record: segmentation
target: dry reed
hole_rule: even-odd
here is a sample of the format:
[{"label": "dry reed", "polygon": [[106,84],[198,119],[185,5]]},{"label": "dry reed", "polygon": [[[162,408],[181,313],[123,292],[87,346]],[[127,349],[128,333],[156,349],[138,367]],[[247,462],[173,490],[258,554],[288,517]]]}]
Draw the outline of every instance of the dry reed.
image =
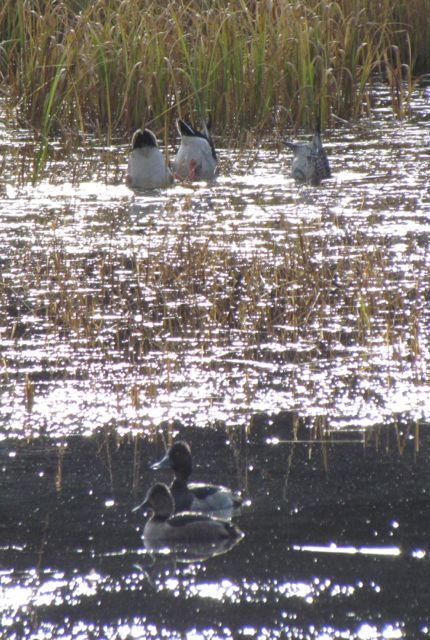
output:
[{"label": "dry reed", "polygon": [[21,121],[33,125],[45,139],[54,132],[89,131],[111,135],[116,131],[128,132],[143,122],[167,131],[178,114],[201,115],[210,110],[219,126],[229,130],[236,137],[250,128],[260,129],[313,124],[318,110],[324,124],[332,113],[345,118],[358,117],[369,105],[372,94],[370,79],[376,72],[383,73],[393,90],[393,108],[400,112],[405,108],[413,74],[428,68],[430,54],[428,48],[430,0],[410,0],[402,2],[363,0],[311,0],[307,2],[256,1],[192,0],[157,2],[150,0],[99,0],[92,2],[73,0],[6,0],[0,11],[0,73],[12,99],[17,104]]}]

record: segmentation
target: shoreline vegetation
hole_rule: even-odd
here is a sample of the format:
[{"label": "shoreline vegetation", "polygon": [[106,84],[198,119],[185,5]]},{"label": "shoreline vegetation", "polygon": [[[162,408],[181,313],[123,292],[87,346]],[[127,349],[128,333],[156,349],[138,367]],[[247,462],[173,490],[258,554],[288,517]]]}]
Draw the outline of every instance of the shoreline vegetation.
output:
[{"label": "shoreline vegetation", "polygon": [[166,141],[177,116],[199,120],[210,111],[218,129],[233,139],[245,141],[247,133],[301,128],[312,129],[318,111],[324,128],[331,124],[333,116],[350,120],[369,113],[372,105],[372,79],[377,75],[389,84],[393,113],[399,117],[407,111],[408,99],[418,76],[430,70],[430,0],[379,0],[297,1],[265,0],[249,2],[242,0],[165,0],[6,0],[0,10],[0,76],[4,92],[15,107],[19,125],[32,128],[43,141],[54,135],[71,136],[78,132],[107,136],[128,136],[135,128],[144,124],[164,134]]}]

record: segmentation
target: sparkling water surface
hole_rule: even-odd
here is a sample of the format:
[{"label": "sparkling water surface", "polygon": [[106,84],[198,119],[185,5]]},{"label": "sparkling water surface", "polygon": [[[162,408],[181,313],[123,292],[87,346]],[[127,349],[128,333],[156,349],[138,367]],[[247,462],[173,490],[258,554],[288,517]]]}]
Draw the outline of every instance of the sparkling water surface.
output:
[{"label": "sparkling water surface", "polygon": [[[183,184],[161,191],[134,194],[124,186],[127,145],[52,143],[49,164],[38,182],[31,179],[37,144],[30,133],[13,127],[0,112],[0,141],[4,158],[0,180],[0,376],[0,468],[2,480],[0,535],[0,636],[13,639],[82,638],[211,638],[416,638],[429,636],[428,539],[428,427],[430,411],[429,90],[417,92],[404,119],[393,118],[383,88],[372,118],[323,132],[334,177],[317,188],[296,185],[288,175],[292,157],[279,138],[261,140],[254,149],[227,149],[218,136],[220,175],[214,184]],[[228,552],[187,559],[170,553],[153,556],[144,547],[140,532],[146,516],[131,512],[154,479],[169,481],[169,474],[149,472],[149,465],[163,453],[166,440],[185,437],[192,445],[196,460],[195,479],[226,484],[242,491],[247,503],[235,519],[246,537]]]}]

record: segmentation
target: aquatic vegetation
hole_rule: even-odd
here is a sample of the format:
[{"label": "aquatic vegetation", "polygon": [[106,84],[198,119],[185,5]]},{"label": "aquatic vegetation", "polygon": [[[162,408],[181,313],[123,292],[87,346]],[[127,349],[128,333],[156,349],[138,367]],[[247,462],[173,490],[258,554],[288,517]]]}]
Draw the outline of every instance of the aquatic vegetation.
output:
[{"label": "aquatic vegetation", "polygon": [[[219,151],[220,177],[213,183],[178,184],[165,191],[135,196],[125,185],[129,145],[107,145],[104,139],[88,136],[80,147],[68,138],[51,140],[53,153],[44,179],[35,187],[31,186],[31,161],[36,143],[29,133],[2,126],[7,160],[3,168],[1,208],[3,244],[0,285],[1,335],[4,347],[2,375],[6,388],[0,407],[3,428],[22,434],[48,428],[56,431],[91,430],[114,420],[117,429],[153,432],[163,421],[180,419],[189,424],[247,424],[255,412],[294,408],[302,415],[324,415],[329,425],[369,424],[400,410],[417,419],[428,413],[428,211],[426,153],[428,102],[425,90],[414,92],[410,118],[399,127],[390,111],[390,89],[381,85],[371,120],[341,126],[324,138],[335,177],[317,189],[296,186],[290,176],[291,156],[285,148]],[[269,148],[273,138],[261,138]]]},{"label": "aquatic vegetation", "polygon": [[428,68],[429,0],[413,0],[403,3],[346,0],[301,2],[231,2],[169,1],[165,3],[110,0],[91,2],[44,0],[6,0],[0,12],[0,73],[18,110],[21,121],[33,125],[44,139],[54,132],[93,131],[111,136],[116,129],[128,133],[143,124],[167,131],[177,115],[195,113],[203,115],[209,108],[217,122],[237,137],[248,129],[305,125],[312,126],[317,104],[325,126],[331,113],[347,118],[353,118],[368,110],[372,97],[372,77],[376,72],[383,74],[392,90],[392,106],[399,115],[407,106],[413,75]]}]

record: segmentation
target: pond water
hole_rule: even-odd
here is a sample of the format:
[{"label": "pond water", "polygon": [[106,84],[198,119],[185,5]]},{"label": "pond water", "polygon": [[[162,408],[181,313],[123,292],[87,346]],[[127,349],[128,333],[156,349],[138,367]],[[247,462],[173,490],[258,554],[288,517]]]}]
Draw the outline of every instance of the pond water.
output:
[{"label": "pond water", "polygon": [[[0,460],[2,483],[0,534],[1,637],[10,638],[397,638],[430,636],[428,572],[428,428],[430,412],[430,296],[429,89],[417,92],[403,121],[392,117],[389,99],[382,88],[371,118],[323,133],[334,176],[319,187],[297,187],[289,176],[291,154],[278,139],[260,141],[253,149],[226,149],[219,135],[220,176],[214,184],[177,185],[165,191],[135,194],[124,186],[127,147],[90,140],[53,142],[47,169],[35,185],[31,179],[37,144],[28,131],[17,130],[0,111],[0,142],[4,157],[0,182],[0,338],[1,353]],[[152,556],[144,549],[139,529],[144,517],[131,511],[155,477],[147,468],[163,452],[165,440],[180,436],[190,441],[198,463],[195,475],[239,488],[248,500],[237,520],[246,537],[227,553],[188,562],[172,555]]]},{"label": "pond water", "polygon": [[[29,444],[21,441],[1,449],[2,492],[0,538],[2,565],[0,572],[0,621],[4,637],[16,640],[55,638],[167,638],[171,639],[284,638],[422,638],[430,636],[429,543],[430,483],[428,431],[420,440],[420,452],[415,451],[418,434],[409,432],[406,425],[373,430],[366,444],[349,434],[326,442],[276,443],[277,435],[290,433],[293,415],[273,420],[255,420],[249,432],[226,442],[225,429],[178,428],[174,434],[192,440],[196,462],[195,479],[212,479],[241,489],[249,500],[235,520],[246,536],[227,553],[192,561],[170,555],[151,556],[142,543],[143,514],[131,511],[155,479],[168,481],[166,472],[151,473],[148,466],[164,452],[160,442],[118,440],[111,434],[72,438],[60,448],[45,438]],[[139,478],[137,490],[133,493],[134,476]]]},{"label": "pond water", "polygon": [[203,426],[220,421],[229,425],[246,424],[254,413],[296,409],[300,415],[324,416],[330,427],[369,426],[404,411],[417,420],[429,415],[429,232],[430,198],[428,187],[430,114],[426,92],[413,102],[409,119],[394,121],[383,102],[371,120],[325,133],[334,178],[318,188],[298,188],[289,177],[291,154],[276,141],[248,151],[220,150],[220,177],[214,185],[177,186],[165,191],[134,196],[123,184],[127,149],[89,145],[68,149],[66,144],[55,148],[44,179],[34,187],[29,181],[35,145],[5,128],[5,158],[0,199],[1,283],[2,396],[0,407],[0,433],[10,436],[86,434],[112,421],[121,432],[151,430],[167,419]]}]

